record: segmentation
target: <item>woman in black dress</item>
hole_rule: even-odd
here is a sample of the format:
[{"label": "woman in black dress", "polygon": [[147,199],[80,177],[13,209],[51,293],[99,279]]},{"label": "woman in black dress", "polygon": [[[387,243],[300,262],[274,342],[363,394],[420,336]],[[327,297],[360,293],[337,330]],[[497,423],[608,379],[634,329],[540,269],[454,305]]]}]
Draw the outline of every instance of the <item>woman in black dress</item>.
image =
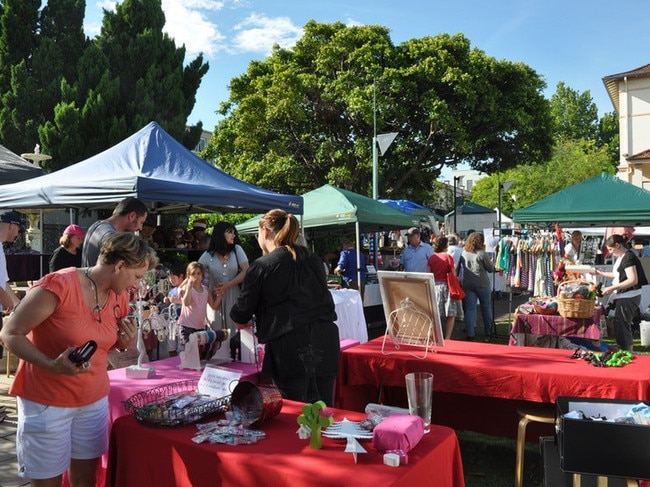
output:
[{"label": "woman in black dress", "polygon": [[327,286],[325,271],[319,257],[297,242],[300,232],[299,223],[294,216],[278,209],[268,212],[261,218],[257,237],[263,256],[258,259],[247,269],[239,298],[231,310],[230,316],[239,327],[249,326],[254,315],[256,322],[256,335],[260,343],[265,343],[265,354],[262,372],[273,379],[284,398],[305,402],[324,401],[328,406],[332,404],[334,382],[338,371],[340,347],[334,302]]}]

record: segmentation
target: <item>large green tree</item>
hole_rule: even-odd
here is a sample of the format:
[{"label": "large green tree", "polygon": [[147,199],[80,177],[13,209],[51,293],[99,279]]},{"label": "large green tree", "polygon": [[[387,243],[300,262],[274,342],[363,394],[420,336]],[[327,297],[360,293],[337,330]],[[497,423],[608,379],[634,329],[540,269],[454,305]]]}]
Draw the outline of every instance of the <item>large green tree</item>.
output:
[{"label": "large green tree", "polygon": [[176,47],[174,40],[163,32],[165,19],[160,0],[126,0],[116,5],[115,11],[105,11],[100,35],[92,40],[80,59],[77,71],[78,79],[73,83],[61,82],[61,102],[55,107],[53,120],[46,123],[38,132],[45,147],[54,156],[51,169],[62,167],[102,151],[140,129],[152,120],[156,121],[177,140],[185,142],[190,148],[197,143],[201,132],[191,131],[192,137],[186,135],[186,121],[196,102],[196,92],[208,68],[201,55],[184,66],[185,47]]},{"label": "large green tree", "polygon": [[37,35],[40,0],[4,0],[0,20],[0,142],[8,148],[18,153],[31,151],[37,141],[37,126],[43,120],[40,105],[41,92],[37,83],[32,74],[32,55],[38,43]]},{"label": "large green tree", "polygon": [[548,101],[543,97],[544,81],[525,64],[499,61],[472,47],[463,35],[442,35],[411,40],[394,47],[386,28],[378,26],[348,27],[341,23],[324,24],[311,21],[305,26],[303,38],[290,50],[276,46],[267,60],[251,62],[246,73],[231,80],[229,99],[218,110],[223,117],[203,155],[234,176],[278,191],[299,193],[327,183],[370,194],[372,177],[372,144],[375,116],[377,133],[398,132],[398,136],[388,152],[379,158],[379,192],[382,197],[406,197],[422,201],[443,167],[465,162],[475,169],[489,172],[549,158],[552,144]]}]

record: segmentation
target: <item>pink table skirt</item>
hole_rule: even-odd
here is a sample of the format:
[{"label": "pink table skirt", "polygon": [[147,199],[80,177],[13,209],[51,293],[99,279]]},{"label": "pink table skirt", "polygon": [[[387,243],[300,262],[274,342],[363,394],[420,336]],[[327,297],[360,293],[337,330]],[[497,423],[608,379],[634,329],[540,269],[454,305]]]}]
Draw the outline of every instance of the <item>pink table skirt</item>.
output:
[{"label": "pink table skirt", "polygon": [[600,340],[600,328],[599,321],[604,312],[602,307],[594,308],[594,313],[590,318],[578,319],[572,319],[557,315],[548,315],[519,313],[515,314],[511,330],[510,339],[510,345],[516,345],[524,340],[517,340],[516,336],[522,334],[546,335],[578,337],[593,340]]}]

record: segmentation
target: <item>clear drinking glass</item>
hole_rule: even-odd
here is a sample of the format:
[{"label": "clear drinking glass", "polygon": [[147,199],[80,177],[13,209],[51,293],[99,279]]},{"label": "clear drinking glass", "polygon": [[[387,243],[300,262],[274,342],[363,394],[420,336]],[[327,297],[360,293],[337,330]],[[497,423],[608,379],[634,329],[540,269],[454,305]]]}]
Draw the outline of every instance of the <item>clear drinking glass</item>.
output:
[{"label": "clear drinking glass", "polygon": [[410,415],[416,415],[422,418],[424,422],[424,432],[428,433],[430,429],[432,409],[432,394],[433,374],[425,372],[416,372],[406,374],[405,379]]}]

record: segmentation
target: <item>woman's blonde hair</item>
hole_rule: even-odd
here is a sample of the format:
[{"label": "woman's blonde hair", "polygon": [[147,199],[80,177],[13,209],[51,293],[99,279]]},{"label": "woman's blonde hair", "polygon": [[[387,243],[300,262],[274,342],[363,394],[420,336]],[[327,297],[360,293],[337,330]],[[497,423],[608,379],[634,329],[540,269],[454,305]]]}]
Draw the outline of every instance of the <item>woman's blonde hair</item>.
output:
[{"label": "woman's blonde hair", "polygon": [[284,247],[291,253],[293,260],[305,257],[308,253],[308,249],[299,243],[299,238],[301,234],[299,223],[295,216],[280,209],[269,210],[259,221],[259,228],[266,228],[274,234],[274,243],[276,247]]},{"label": "woman's blonde hair", "polygon": [[480,232],[472,232],[467,238],[465,243],[464,250],[471,252],[475,252],[479,250],[485,250],[484,235]]},{"label": "woman's blonde hair", "polygon": [[110,235],[102,245],[99,253],[98,262],[102,264],[114,264],[121,260],[125,263],[126,267],[132,268],[147,265],[149,270],[155,268],[158,263],[158,258],[154,250],[149,246],[147,242],[140,237],[130,232],[121,232]]}]

